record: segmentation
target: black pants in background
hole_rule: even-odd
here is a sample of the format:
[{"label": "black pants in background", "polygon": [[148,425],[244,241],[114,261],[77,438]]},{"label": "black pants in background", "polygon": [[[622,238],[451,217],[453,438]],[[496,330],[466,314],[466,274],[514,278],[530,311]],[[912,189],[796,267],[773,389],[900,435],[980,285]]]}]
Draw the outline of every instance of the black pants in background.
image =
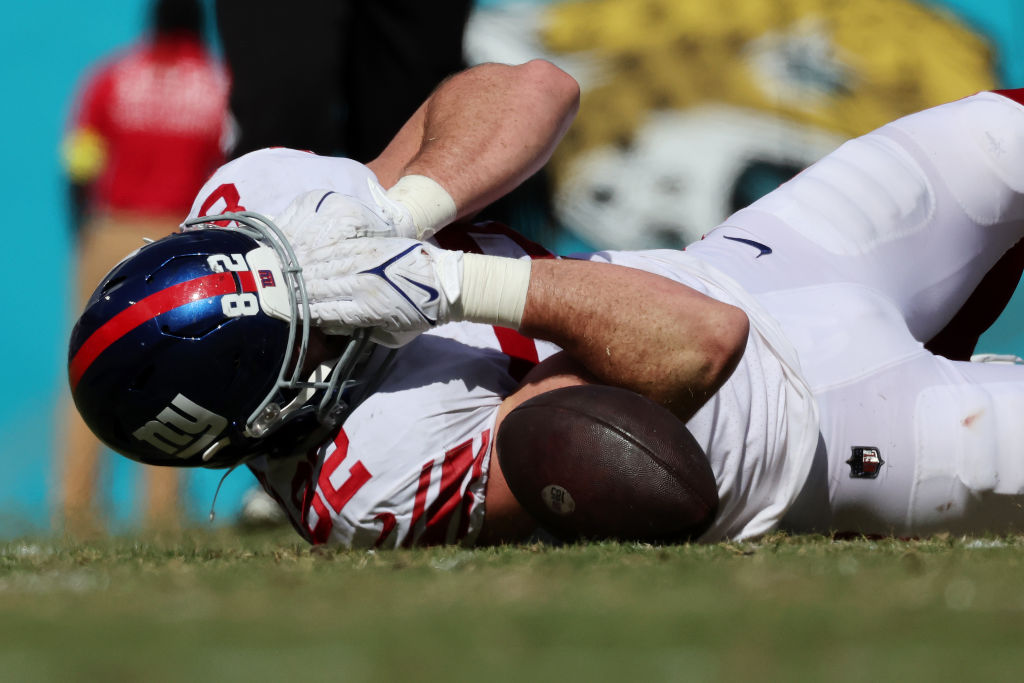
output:
[{"label": "black pants in background", "polygon": [[238,137],[229,155],[233,158],[262,147],[283,146],[330,155],[343,155],[364,162],[372,160],[442,79],[464,68],[463,33],[473,0],[295,0],[286,3],[279,0],[215,0],[218,31],[232,76],[231,109],[239,127]]}]

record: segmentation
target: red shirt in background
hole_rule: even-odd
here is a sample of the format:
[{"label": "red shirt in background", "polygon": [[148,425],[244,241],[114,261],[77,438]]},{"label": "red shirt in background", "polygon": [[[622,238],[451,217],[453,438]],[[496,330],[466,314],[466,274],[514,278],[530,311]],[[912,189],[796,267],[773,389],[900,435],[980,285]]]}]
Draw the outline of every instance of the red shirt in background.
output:
[{"label": "red shirt in background", "polygon": [[189,37],[161,37],[138,46],[100,67],[86,82],[74,116],[68,155],[74,154],[75,140],[92,139],[98,161],[91,165],[95,176],[76,179],[91,183],[91,206],[96,209],[185,215],[202,184],[224,160],[224,144],[228,130],[227,106],[229,79],[223,66],[211,56],[199,40]]}]

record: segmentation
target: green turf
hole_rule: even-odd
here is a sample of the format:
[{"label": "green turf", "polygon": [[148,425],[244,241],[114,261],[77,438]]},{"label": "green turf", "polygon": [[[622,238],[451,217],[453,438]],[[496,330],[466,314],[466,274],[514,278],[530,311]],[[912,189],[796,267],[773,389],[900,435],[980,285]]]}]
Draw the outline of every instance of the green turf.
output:
[{"label": "green turf", "polygon": [[0,544],[0,681],[448,680],[465,681],[713,681],[1020,680],[1024,675],[1024,538],[853,541],[775,536],[757,543],[667,547],[609,544],[469,550],[453,548],[382,552],[312,550],[283,531],[255,535],[226,530],[155,542],[125,537],[91,544],[35,539]]}]

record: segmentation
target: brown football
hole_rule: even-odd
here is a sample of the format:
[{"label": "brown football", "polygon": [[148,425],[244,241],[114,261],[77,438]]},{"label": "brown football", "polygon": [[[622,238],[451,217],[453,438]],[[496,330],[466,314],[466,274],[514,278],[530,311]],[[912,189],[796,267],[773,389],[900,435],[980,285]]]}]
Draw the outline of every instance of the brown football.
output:
[{"label": "brown football", "polygon": [[516,500],[548,531],[563,540],[592,539],[655,542],[681,542],[699,537],[712,524],[719,503],[716,482],[706,455],[684,424],[668,410],[631,390],[601,385],[582,385],[553,390],[526,401],[504,417],[497,436],[497,452],[501,469]]}]

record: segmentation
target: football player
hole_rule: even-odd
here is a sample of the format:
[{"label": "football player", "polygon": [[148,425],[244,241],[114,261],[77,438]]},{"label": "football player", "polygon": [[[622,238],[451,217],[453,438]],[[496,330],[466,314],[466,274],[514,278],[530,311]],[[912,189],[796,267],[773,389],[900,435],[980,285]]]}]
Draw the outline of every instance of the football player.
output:
[{"label": "football player", "polygon": [[524,400],[557,387],[594,382],[624,386],[656,400],[682,419],[708,456],[719,487],[719,510],[703,540],[752,538],[776,528],[914,534],[938,530],[1003,531],[1020,528],[1024,470],[1010,451],[1024,397],[1024,368],[949,360],[925,350],[924,343],[977,330],[945,330],[1024,231],[1020,178],[1024,178],[1024,114],[1015,92],[983,93],[902,119],[847,144],[683,251],[603,252],[556,258],[502,226],[465,220],[544,163],[578,106],[578,85],[552,64],[537,61],[518,66],[482,65],[450,79],[436,91],[377,159],[366,165],[284,149],[258,151],[221,167],[199,194],[183,232],[141,249],[106,276],[76,326],[70,346],[69,375],[77,405],[98,435],[124,455],[157,465],[231,467],[246,464],[307,540],[365,547],[513,541],[527,537],[534,527],[508,490],[492,447],[501,419]]}]

